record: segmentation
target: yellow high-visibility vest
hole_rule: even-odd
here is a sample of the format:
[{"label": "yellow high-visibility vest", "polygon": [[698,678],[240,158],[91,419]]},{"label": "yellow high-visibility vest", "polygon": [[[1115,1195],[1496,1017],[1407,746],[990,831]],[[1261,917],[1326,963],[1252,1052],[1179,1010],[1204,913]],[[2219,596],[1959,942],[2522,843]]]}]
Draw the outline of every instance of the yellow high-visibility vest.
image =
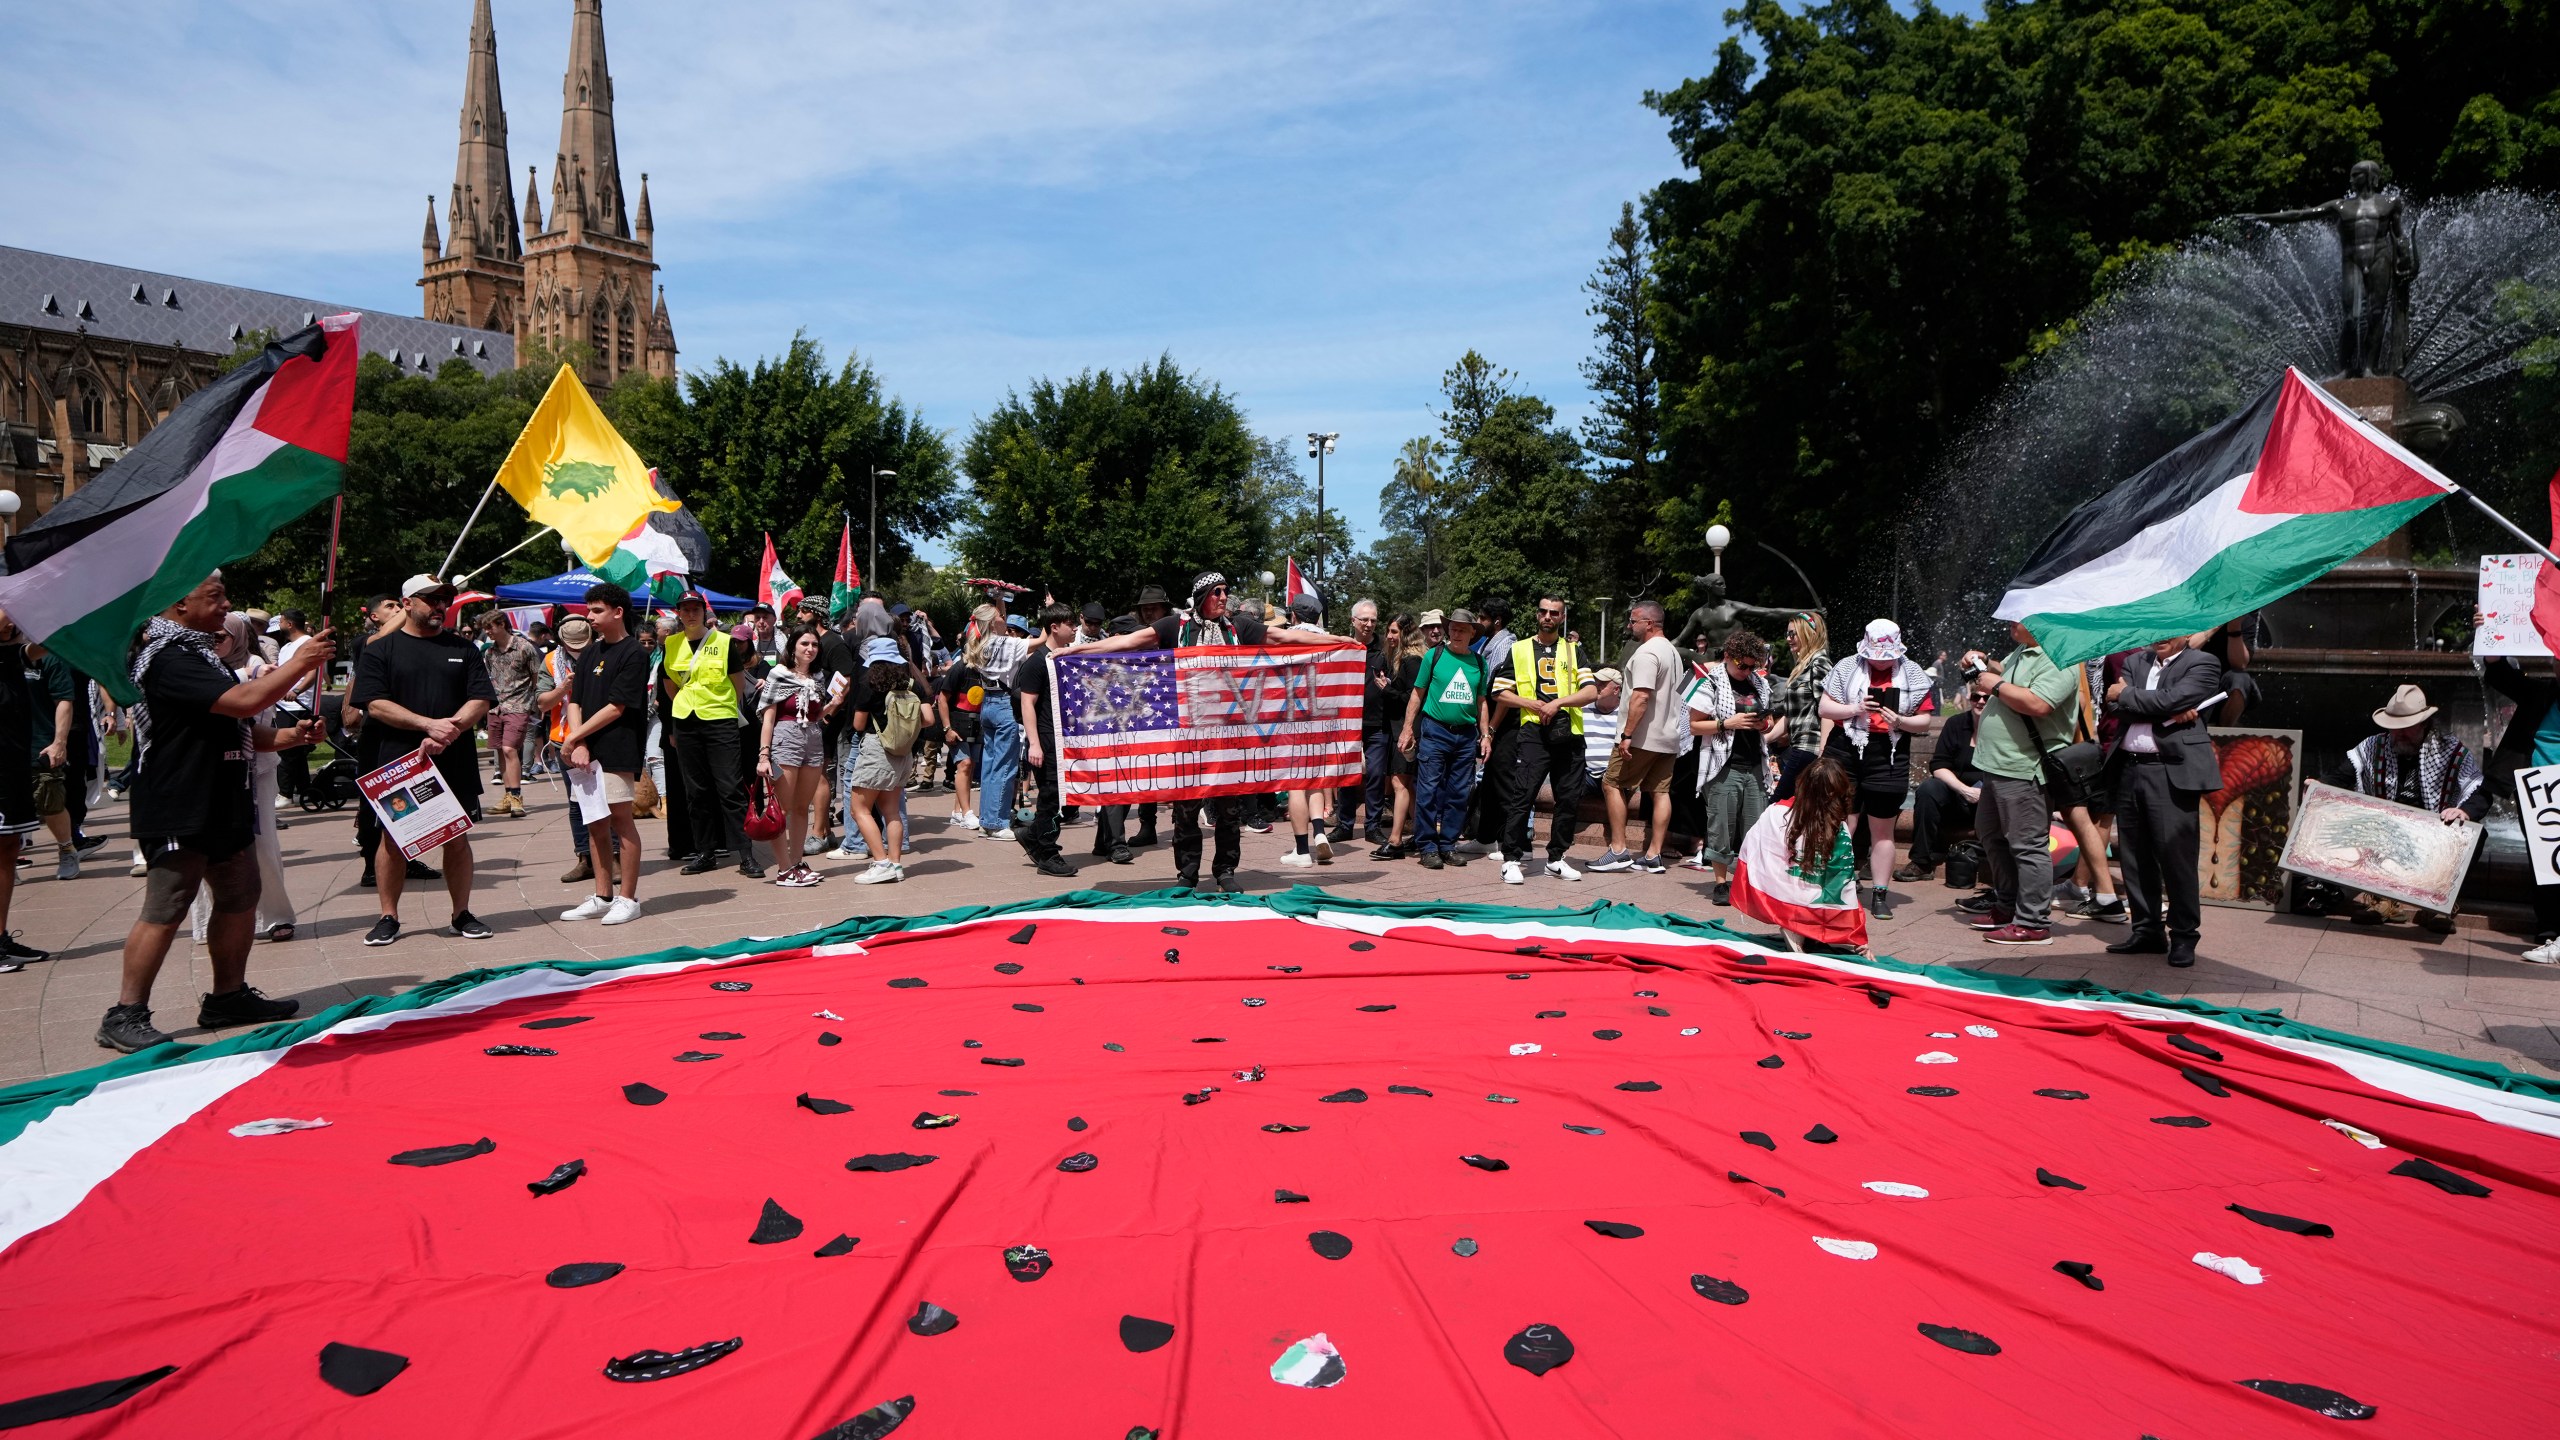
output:
[{"label": "yellow high-visibility vest", "polygon": [[[1526,698],[1536,698],[1538,691],[1536,665],[1536,642],[1532,637],[1515,640],[1511,657],[1512,681],[1515,692]],[[1559,638],[1556,650],[1555,695],[1559,699],[1573,695],[1583,688],[1584,678],[1579,668],[1575,643],[1568,638]],[[1580,707],[1566,707],[1563,713],[1570,718],[1572,734],[1584,734],[1584,714]],[[1509,710],[1514,724],[1523,723],[1529,711]],[[1524,688],[1522,676],[1530,677]]]},{"label": "yellow high-visibility vest", "polygon": [[681,629],[668,639],[664,653],[664,672],[679,683],[673,694],[672,713],[676,718],[735,719],[740,716],[739,697],[728,666],[731,637],[725,632],[711,627],[697,647]]}]

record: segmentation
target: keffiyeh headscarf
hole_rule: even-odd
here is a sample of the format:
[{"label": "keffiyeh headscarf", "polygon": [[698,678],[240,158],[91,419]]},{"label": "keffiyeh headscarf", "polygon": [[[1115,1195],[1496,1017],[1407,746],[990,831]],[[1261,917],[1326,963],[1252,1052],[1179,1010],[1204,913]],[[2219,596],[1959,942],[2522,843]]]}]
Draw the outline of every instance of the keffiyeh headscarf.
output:
[{"label": "keffiyeh headscarf", "polygon": [[[2413,756],[2418,770],[2414,778],[2420,807],[2432,813],[2470,800],[2484,782],[2482,769],[2467,747],[2441,729],[2430,729]],[[2403,756],[2389,732],[2371,735],[2350,751],[2349,760],[2362,792],[2390,800],[2398,794]]]},{"label": "keffiyeh headscarf", "polygon": [[[1869,686],[1869,667],[1862,658],[1834,665],[1823,685],[1824,695],[1841,705],[1863,706]],[[1906,657],[1896,662],[1894,686],[1898,691],[1902,714],[1915,714],[1930,697],[1934,685],[1926,669]],[[1841,723],[1835,732],[1844,737],[1862,759],[1872,735],[1863,724]],[[1887,732],[1888,744],[1899,744],[1901,732]]]},{"label": "keffiyeh headscarf", "polygon": [[[161,616],[150,619],[129,675],[138,692],[142,689],[143,677],[161,651],[174,645],[192,653],[196,659],[220,675],[227,685],[236,682],[235,673],[219,659],[217,639]],[[147,700],[132,706],[136,764],[147,762],[151,744],[152,721],[151,710]],[[249,718],[239,720],[240,748],[245,755],[255,753],[253,728]]]}]

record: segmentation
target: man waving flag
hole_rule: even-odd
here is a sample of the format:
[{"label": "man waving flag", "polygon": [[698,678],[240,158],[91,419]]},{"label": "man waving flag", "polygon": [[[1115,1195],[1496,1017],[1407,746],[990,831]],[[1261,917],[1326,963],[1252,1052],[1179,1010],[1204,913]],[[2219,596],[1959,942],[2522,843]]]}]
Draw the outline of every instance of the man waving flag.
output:
[{"label": "man waving flag", "polygon": [[571,369],[563,364],[495,478],[537,523],[553,527],[585,566],[604,566],[627,535],[652,512],[680,509],[678,502],[660,496],[652,485],[650,468],[607,420]]}]

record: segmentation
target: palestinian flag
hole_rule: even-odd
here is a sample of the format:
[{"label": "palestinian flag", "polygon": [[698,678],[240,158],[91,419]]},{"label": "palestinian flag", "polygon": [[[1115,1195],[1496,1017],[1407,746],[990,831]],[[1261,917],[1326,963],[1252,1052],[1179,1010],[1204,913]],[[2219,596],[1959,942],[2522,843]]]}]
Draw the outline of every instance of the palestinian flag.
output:
[{"label": "palestinian flag", "polygon": [[[658,604],[673,604],[685,593],[692,567],[685,549],[663,522],[685,513],[652,510],[627,531],[605,563],[593,568],[598,579],[619,585],[635,597],[653,597]],[[649,474],[654,488],[664,497],[673,499],[653,468]]]},{"label": "palestinian flag", "polygon": [[1312,583],[1306,580],[1296,564],[1293,556],[1284,561],[1286,571],[1283,594],[1284,604],[1293,605],[1302,597],[1312,601],[1321,609],[1322,600]]},{"label": "palestinian flag", "polygon": [[2244,409],[2067,516],[2029,560],[1995,611],[1999,618],[2025,623],[2055,662],[2068,664],[2216,626],[2289,594],[2378,542],[2454,490],[2452,482],[2293,369]]},{"label": "palestinian flag", "polygon": [[1744,915],[1828,946],[1859,948],[1867,943],[1866,917],[1856,891],[1857,870],[1852,842],[1845,829],[1838,835],[1820,872],[1808,875],[1796,864],[1787,841],[1793,802],[1779,801],[1768,806],[1745,836],[1736,854],[1730,893],[1731,904]]},{"label": "palestinian flag", "polygon": [[185,399],[120,460],[19,532],[5,547],[9,573],[0,577],[0,606],[30,638],[42,642],[126,704],[136,699],[126,672],[129,644],[147,620],[191,591],[216,569],[256,552],[279,529],[341,492],[361,344],[356,314],[335,315],[267,347],[258,357]]},{"label": "palestinian flag", "polygon": [[908,918],[856,915],[798,935],[486,969],[0,1091],[0,1419],[11,1436],[712,1437],[1694,1437],[2545,1437],[2560,1409],[2552,1276],[2560,1271],[2560,1082],[2232,1008],[2034,977],[1773,949],[1764,937],[1601,900],[1571,910],[1357,900],[1303,888],[1274,896],[1076,895]]},{"label": "palestinian flag", "polygon": [[862,578],[855,562],[848,518],[840,537],[839,553],[828,608],[830,619],[839,621],[859,602],[862,592]]},{"label": "palestinian flag", "polygon": [[758,602],[771,607],[777,617],[785,616],[804,592],[781,567],[774,544],[768,532],[763,538],[763,552],[760,565],[756,598]]}]

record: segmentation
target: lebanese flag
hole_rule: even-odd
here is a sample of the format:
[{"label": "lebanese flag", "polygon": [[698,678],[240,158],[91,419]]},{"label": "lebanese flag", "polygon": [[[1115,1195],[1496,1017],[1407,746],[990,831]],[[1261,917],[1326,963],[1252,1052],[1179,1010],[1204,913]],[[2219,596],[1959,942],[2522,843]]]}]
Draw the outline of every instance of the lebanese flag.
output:
[{"label": "lebanese flag", "polygon": [[2066,516],[2022,569],[1997,608],[1998,618],[2025,623],[2055,663],[2067,664],[2211,628],[2289,594],[2386,537],[2455,489],[2452,482],[2291,368],[2252,404]]},{"label": "lebanese flag", "polygon": [[1286,579],[1284,593],[1284,603],[1294,604],[1299,597],[1303,596],[1315,602],[1321,608],[1321,597],[1310,582],[1306,582],[1293,557],[1286,559]]},{"label": "lebanese flag", "polygon": [[[2544,561],[2537,573],[2530,619],[2548,650],[2560,656],[2560,568]],[[2560,472],[2555,472],[2551,485],[2550,500],[2555,548],[2560,548]]]},{"label": "lebanese flag", "polygon": [[778,616],[787,612],[790,606],[800,598],[803,592],[781,567],[770,534],[766,532],[760,568],[757,597],[760,602],[771,607]]},{"label": "lebanese flag", "polygon": [[275,532],[341,492],[361,346],[357,314],[332,316],[266,347],[260,355],[182,402],[117,462],[20,531],[6,546],[8,575],[0,577],[0,606],[29,638],[44,644],[126,704],[138,699],[127,672],[128,646],[147,621],[201,584],[213,571],[258,551]]},{"label": "lebanese flag", "polygon": [[838,620],[858,603],[862,589],[862,578],[855,562],[848,518],[840,536],[839,553],[829,603],[830,620]]},{"label": "lebanese flag", "polygon": [[1823,944],[1838,947],[1863,947],[1867,942],[1866,916],[1857,899],[1854,849],[1845,828],[1836,838],[1821,873],[1808,876],[1794,863],[1787,840],[1793,801],[1778,801],[1767,807],[1743,839],[1736,856],[1729,897],[1734,907],[1745,915]]}]

